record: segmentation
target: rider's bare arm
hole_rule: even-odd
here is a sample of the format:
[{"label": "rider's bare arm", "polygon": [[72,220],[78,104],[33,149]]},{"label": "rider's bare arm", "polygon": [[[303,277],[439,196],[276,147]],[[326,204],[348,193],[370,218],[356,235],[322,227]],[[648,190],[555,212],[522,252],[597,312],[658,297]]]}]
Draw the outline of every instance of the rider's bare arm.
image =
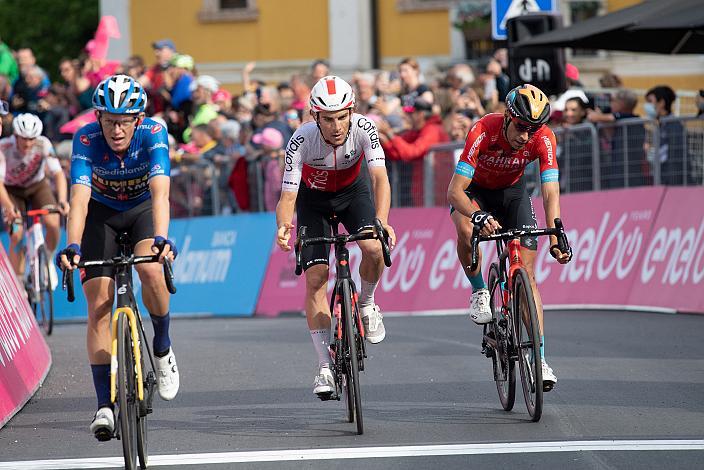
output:
[{"label": "rider's bare arm", "polygon": [[448,202],[461,214],[467,217],[471,217],[471,214],[480,208],[469,198],[467,196],[464,191],[469,185],[472,179],[455,172],[448,187],[447,196]]},{"label": "rider's bare arm", "polygon": [[149,183],[152,202],[152,214],[154,229],[154,235],[158,235],[168,239],[168,233],[170,218],[169,191],[170,191],[170,180],[169,176],[163,175],[158,175],[150,178]]},{"label": "rider's bare arm", "polygon": [[375,207],[377,216],[383,224],[387,224],[390,208],[390,199],[391,191],[386,169],[385,167],[370,167],[369,170],[374,198]]},{"label": "rider's bare arm", "polygon": [[[553,228],[554,226],[554,219],[560,217],[560,210],[559,199],[560,191],[558,182],[547,182],[542,184],[541,189],[543,201],[543,205],[546,217],[547,226]],[[557,237],[551,235],[550,240],[551,245],[557,244]]]},{"label": "rider's bare arm", "polygon": [[70,209],[67,224],[67,245],[74,244],[80,245],[85,225],[85,221],[88,210],[88,206],[91,196],[91,190],[90,186],[79,184],[73,184],[71,188],[71,192]]},{"label": "rider's bare arm", "polygon": [[61,170],[53,174],[53,175],[59,203],[60,204],[68,202],[67,191],[67,182],[64,174]]},{"label": "rider's bare arm", "polygon": [[276,208],[277,238],[277,243],[280,248],[285,251],[289,251],[290,247],[288,243],[291,235],[293,214],[294,214],[296,199],[298,193],[293,191],[282,191],[279,201]]}]

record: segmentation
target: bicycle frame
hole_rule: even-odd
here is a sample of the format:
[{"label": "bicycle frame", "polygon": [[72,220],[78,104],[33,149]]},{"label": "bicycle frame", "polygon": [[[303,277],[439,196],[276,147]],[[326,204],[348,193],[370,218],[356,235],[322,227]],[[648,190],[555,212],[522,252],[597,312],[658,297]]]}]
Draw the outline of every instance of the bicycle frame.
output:
[{"label": "bicycle frame", "polygon": [[38,256],[37,250],[41,246],[45,244],[45,240],[39,215],[32,215],[28,214],[32,221],[30,226],[25,232],[25,255],[29,263],[29,267],[31,275],[31,284],[35,295],[39,292],[40,286],[39,272],[37,264]]},{"label": "bicycle frame", "polygon": [[[143,373],[141,363],[141,351],[140,330],[142,337],[146,337],[140,315],[131,306],[137,306],[132,289],[131,267],[136,264],[157,262],[159,256],[134,256],[130,251],[129,245],[119,239],[120,251],[118,256],[110,260],[81,261],[77,267],[82,268],[94,266],[115,266],[114,278],[117,301],[117,306],[111,318],[111,402],[115,403],[117,396],[117,352],[118,336],[117,327],[119,316],[125,314],[128,321],[135,363],[138,397],[140,401],[144,401]],[[173,274],[169,260],[164,261],[164,275],[167,287],[171,294],[176,292],[173,282]],[[68,290],[68,302],[73,302],[75,298],[73,287],[73,276],[64,276],[64,288]],[[144,344],[152,369],[157,370],[148,344],[145,340]]]}]

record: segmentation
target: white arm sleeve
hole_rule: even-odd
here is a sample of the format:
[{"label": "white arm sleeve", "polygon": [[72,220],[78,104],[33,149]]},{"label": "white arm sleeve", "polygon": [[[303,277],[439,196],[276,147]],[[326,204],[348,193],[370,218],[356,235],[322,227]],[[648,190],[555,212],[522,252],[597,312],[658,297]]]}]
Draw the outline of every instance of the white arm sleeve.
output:
[{"label": "white arm sleeve", "polygon": [[306,140],[299,128],[290,139],[285,152],[285,159],[284,172],[282,180],[282,191],[295,192],[299,190],[302,173],[303,161],[302,155],[306,144]]}]

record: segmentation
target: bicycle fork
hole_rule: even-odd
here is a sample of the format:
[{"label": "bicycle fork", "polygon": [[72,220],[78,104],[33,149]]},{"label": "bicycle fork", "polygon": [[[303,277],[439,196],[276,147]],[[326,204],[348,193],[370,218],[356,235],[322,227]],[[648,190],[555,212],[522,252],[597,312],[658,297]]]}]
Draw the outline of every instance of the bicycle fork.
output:
[{"label": "bicycle fork", "polygon": [[139,345],[139,335],[136,326],[136,319],[133,310],[129,307],[118,307],[115,311],[112,317],[111,326],[112,333],[111,356],[111,402],[115,404],[117,397],[117,379],[118,361],[117,357],[118,337],[118,333],[117,328],[119,315],[123,313],[127,317],[132,343],[133,355],[135,362],[135,368],[137,387],[137,397],[141,403],[144,398],[144,388],[143,386],[141,352]]}]

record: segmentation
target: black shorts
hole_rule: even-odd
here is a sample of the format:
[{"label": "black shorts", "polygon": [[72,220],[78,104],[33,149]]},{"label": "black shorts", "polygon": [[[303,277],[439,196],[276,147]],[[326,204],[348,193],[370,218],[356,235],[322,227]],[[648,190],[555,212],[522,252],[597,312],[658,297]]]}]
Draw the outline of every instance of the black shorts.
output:
[{"label": "black shorts", "polygon": [[[297,196],[296,206],[298,227],[307,226],[306,237],[330,236],[332,232],[330,227],[329,218],[333,215],[337,215],[337,220],[343,224],[348,233],[357,233],[362,229],[373,224],[376,213],[369,188],[364,178],[358,177],[352,184],[338,192],[327,192],[308,188],[302,184]],[[315,245],[305,247],[301,255],[302,265],[304,270],[316,264],[328,264],[330,245]]]},{"label": "black shorts", "polygon": [[[537,222],[532,202],[526,187],[525,176],[519,182],[506,188],[496,189],[486,189],[471,183],[465,191],[466,195],[472,200],[483,210],[490,213],[499,223],[503,229],[520,229],[537,228]],[[537,250],[537,237],[521,237],[521,246],[531,250]],[[450,206],[450,213],[454,212],[454,208]]]},{"label": "black shorts", "polygon": [[[126,211],[118,211],[91,199],[89,203],[81,245],[82,260],[95,260],[112,258],[118,255],[119,247],[116,242],[116,237],[120,232],[127,231],[134,247],[141,240],[153,238],[152,201],[149,199]],[[81,271],[81,278],[82,282],[98,277],[113,277],[113,267],[91,267]]]}]

